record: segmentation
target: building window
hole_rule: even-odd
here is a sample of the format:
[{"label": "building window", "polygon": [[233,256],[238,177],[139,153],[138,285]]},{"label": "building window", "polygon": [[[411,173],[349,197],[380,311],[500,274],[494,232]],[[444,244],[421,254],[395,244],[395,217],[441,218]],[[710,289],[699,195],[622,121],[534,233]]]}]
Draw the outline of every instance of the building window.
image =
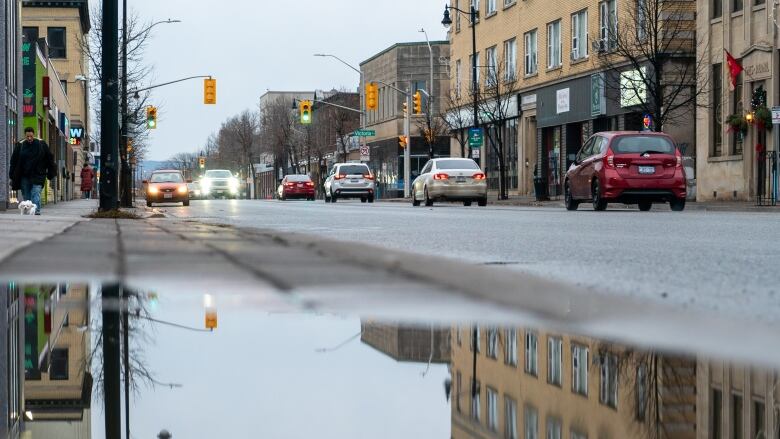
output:
[{"label": "building window", "polygon": [[584,433],[573,430],[572,431],[571,429],[570,434],[571,439],[587,439],[587,435]]},{"label": "building window", "polygon": [[766,0],[754,0],[754,6],[760,6],[765,4],[766,2]]},{"label": "building window", "polygon": [[495,86],[497,81],[496,75],[497,73],[497,53],[496,45],[487,49],[486,50],[486,59],[487,63],[486,70],[486,84],[489,86]]},{"label": "building window", "polygon": [[617,408],[618,377],[617,358],[614,354],[606,354],[601,357],[600,362],[600,403],[607,405],[613,408]]},{"label": "building window", "polygon": [[487,0],[486,11],[486,15],[490,15],[496,13],[496,0]]},{"label": "building window", "polygon": [[572,391],[579,394],[586,396],[588,395],[588,365],[589,349],[586,347],[578,345],[572,345]]},{"label": "building window", "polygon": [[505,439],[518,439],[517,426],[517,403],[511,398],[505,395],[505,418],[504,416],[505,423],[504,430],[505,434],[504,435]]},{"label": "building window", "polygon": [[462,375],[460,371],[457,371],[456,376],[456,386],[455,393],[456,409],[460,414],[461,410],[461,397],[463,389],[462,384]]},{"label": "building window", "polygon": [[562,375],[561,371],[562,367],[562,339],[554,337],[548,337],[548,383],[561,386],[562,382]]},{"label": "building window", "polygon": [[744,7],[743,0],[732,0],[732,4],[733,8],[732,7],[732,12],[738,12],[743,10],[743,5]]},{"label": "building window", "polygon": [[743,406],[743,400],[740,395],[734,394],[732,397],[732,439],[743,439]]},{"label": "building window", "polygon": [[536,408],[526,405],[525,408],[524,413],[525,439],[538,439],[538,412]]},{"label": "building window", "polygon": [[587,57],[588,53],[588,15],[587,9],[576,13],[571,16],[572,24],[571,32],[572,40],[572,45],[571,60],[578,60]]},{"label": "building window", "polygon": [[711,157],[717,157],[722,155],[723,132],[722,101],[723,97],[722,92],[722,64],[713,64],[712,79],[713,83],[712,92],[712,119],[711,121],[713,142],[711,152]]},{"label": "building window", "polygon": [[712,19],[723,17],[722,16],[723,7],[722,0],[712,0],[711,6],[712,10],[712,14],[711,15]]},{"label": "building window", "polygon": [[39,38],[39,27],[30,27],[26,26],[22,28],[23,42],[31,43],[35,43]]},{"label": "building window", "polygon": [[560,67],[562,63],[561,56],[562,43],[561,40],[561,24],[560,20],[547,24],[547,54],[548,62],[547,67],[550,69]]},{"label": "building window", "polygon": [[455,66],[455,96],[458,98],[462,97],[461,96],[461,60],[457,60]]},{"label": "building window", "polygon": [[637,367],[636,378],[636,419],[640,421],[644,421],[646,416],[648,394],[647,377],[647,364],[641,364]]},{"label": "building window", "polygon": [[473,352],[474,348],[474,343],[476,339],[476,350],[478,353],[481,352],[481,337],[480,328],[478,327],[473,327],[470,336],[470,348]]},{"label": "building window", "polygon": [[64,93],[67,95],[67,81],[65,80],[61,80],[60,83],[62,87]]},{"label": "building window", "polygon": [[617,28],[618,24],[617,19],[617,0],[606,0],[599,4],[600,33],[599,35],[599,51],[614,50],[617,45]]},{"label": "building window", "polygon": [[515,3],[517,1],[515,0],[504,0],[504,7],[507,7]]},{"label": "building window", "polygon": [[488,427],[491,431],[498,431],[498,395],[496,391],[488,387],[487,391],[487,395]]},{"label": "building window", "polygon": [[514,81],[516,77],[517,67],[516,62],[517,48],[516,41],[513,37],[513,39],[509,40],[504,43],[504,63],[505,73],[504,77],[505,81],[509,82]]},{"label": "building window", "polygon": [[[470,85],[473,92],[474,90],[474,74],[476,71],[476,83],[478,88],[480,81],[480,72],[479,65],[480,61],[479,53],[477,53],[475,58],[474,56],[469,56],[471,69],[470,72]],[[475,69],[473,68],[476,63],[477,68]]]},{"label": "building window", "polygon": [[526,331],[525,352],[525,372],[536,376],[538,373],[538,335],[531,331]]},{"label": "building window", "polygon": [[[479,14],[480,7],[479,0],[471,0],[470,3],[470,7],[474,9],[477,13],[477,17]],[[476,22],[480,21],[477,18]]]},{"label": "building window", "polygon": [[506,329],[505,332],[505,364],[516,366],[517,364],[517,355],[518,351],[517,340],[517,331],[514,329]]},{"label": "building window", "polygon": [[488,339],[487,356],[495,359],[497,358],[498,348],[498,329],[494,328],[490,328],[487,335]]},{"label": "building window", "polygon": [[537,31],[536,29],[529,32],[524,35],[525,43],[525,75],[532,75],[537,73],[537,58],[538,60],[537,51]]},{"label": "building window", "polygon": [[751,431],[752,432],[751,437],[752,438],[766,437],[765,430],[765,404],[761,401],[753,401],[753,419]]},{"label": "building window", "polygon": [[547,424],[546,439],[562,439],[562,423],[560,419],[551,417],[547,417]]},{"label": "building window", "polygon": [[[460,32],[461,28],[461,15],[459,12],[455,11],[455,24],[456,32]],[[453,0],[452,3],[456,9],[459,7],[459,0]]]},{"label": "building window", "polygon": [[648,4],[648,0],[636,0],[636,18],[637,36],[638,40],[642,41],[646,38],[648,29],[647,27],[648,23],[647,18],[648,18],[650,5]]},{"label": "building window", "polygon": [[478,380],[476,383],[476,393],[472,388],[470,392],[471,394],[471,416],[475,421],[479,422],[481,418],[480,391],[480,384]]},{"label": "building window", "polygon": [[710,424],[711,436],[712,439],[722,439],[722,412],[723,408],[722,401],[722,392],[718,389],[712,389],[712,398],[710,418],[711,426]]},{"label": "building window", "polygon": [[[744,111],[744,99],[743,95],[744,85],[743,75],[741,72],[737,78],[735,90],[734,88],[732,102],[733,106],[733,114],[743,115]],[[744,138],[742,133],[738,131],[733,134],[732,139],[732,148],[731,155],[743,155],[743,150]]]},{"label": "building window", "polygon": [[61,58],[66,58],[67,53],[66,50],[66,28],[62,27],[49,27],[48,30],[49,57],[54,59]]},{"label": "building window", "polygon": [[51,380],[68,380],[69,376],[68,371],[68,349],[53,349],[51,352],[50,377]]}]

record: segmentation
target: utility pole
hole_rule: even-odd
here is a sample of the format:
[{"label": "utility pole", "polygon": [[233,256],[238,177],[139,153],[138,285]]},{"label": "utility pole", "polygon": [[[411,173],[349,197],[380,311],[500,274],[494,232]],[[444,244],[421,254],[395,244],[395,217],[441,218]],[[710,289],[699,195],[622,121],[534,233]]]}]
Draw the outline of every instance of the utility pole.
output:
[{"label": "utility pole", "polygon": [[[113,210],[118,208],[118,165],[119,141],[118,123],[119,109],[118,80],[118,0],[103,0],[102,34],[101,115],[101,139],[100,206],[101,211]],[[107,413],[107,422],[110,413]],[[112,439],[113,435],[106,438]]]},{"label": "utility pole", "polygon": [[123,0],[123,6],[122,48],[122,93],[121,100],[122,104],[121,111],[121,135],[120,148],[121,166],[120,173],[121,207],[129,208],[133,208],[133,198],[131,192],[131,175],[129,167],[128,152],[128,91],[128,70],[127,43],[128,35],[127,28],[128,24],[127,9],[127,0]]},{"label": "utility pole", "polygon": [[124,372],[124,380],[125,424],[125,438],[130,439],[130,421],[129,417],[130,413],[130,384],[131,374],[129,356],[130,345],[129,344],[129,316],[130,294],[127,290],[123,290],[123,302],[121,307],[122,315],[123,344],[124,348],[123,352]]},{"label": "utility pole", "polygon": [[[102,329],[104,388],[105,434],[106,439],[121,439],[121,396],[120,383],[121,379],[120,360],[120,322],[119,313],[121,308],[120,301],[120,288],[118,284],[104,285],[101,291],[102,299],[102,318],[103,322]],[[108,3],[111,1],[105,1],[104,6]],[[114,57],[116,57],[116,51],[114,51]]]},{"label": "utility pole", "polygon": [[411,147],[410,124],[412,110],[412,100],[410,92],[409,90],[405,95],[406,105],[407,109],[404,122],[404,136],[406,137],[407,143],[406,148],[404,148],[404,198],[410,198],[411,160],[410,153]]}]

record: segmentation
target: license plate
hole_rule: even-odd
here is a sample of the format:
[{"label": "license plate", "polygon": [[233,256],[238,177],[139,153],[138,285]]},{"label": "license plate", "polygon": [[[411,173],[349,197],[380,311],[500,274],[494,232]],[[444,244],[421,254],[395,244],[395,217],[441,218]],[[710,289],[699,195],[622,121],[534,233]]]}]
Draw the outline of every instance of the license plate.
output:
[{"label": "license plate", "polygon": [[359,180],[357,179],[351,179],[351,183],[359,183]]},{"label": "license plate", "polygon": [[298,185],[297,183],[297,187],[303,187],[304,185],[299,183]]},{"label": "license plate", "polygon": [[638,170],[640,174],[655,174],[655,166],[639,166]]},{"label": "license plate", "polygon": [[458,176],[456,180],[458,184],[459,183],[464,183],[466,182],[466,178],[462,176]]},{"label": "license plate", "polygon": [[173,198],[173,194],[169,193],[165,193],[164,196],[165,199],[169,199]]}]

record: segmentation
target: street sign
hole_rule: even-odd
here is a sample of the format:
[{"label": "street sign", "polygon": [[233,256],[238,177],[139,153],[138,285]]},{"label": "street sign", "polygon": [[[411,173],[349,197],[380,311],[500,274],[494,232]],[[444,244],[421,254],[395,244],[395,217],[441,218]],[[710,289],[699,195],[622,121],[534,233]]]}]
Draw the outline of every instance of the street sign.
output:
[{"label": "street sign", "polygon": [[370,147],[364,145],[360,147],[360,151],[361,161],[365,161],[366,162],[370,160]]},{"label": "street sign", "polygon": [[472,158],[474,159],[478,159],[480,158],[480,154],[481,150],[478,148],[476,148],[472,150]]},{"label": "street sign", "polygon": [[376,134],[375,130],[358,129],[360,130],[355,130],[351,135],[354,137],[368,137],[375,136]]},{"label": "street sign", "polygon": [[780,107],[777,106],[772,108],[772,123],[778,125],[776,124],[780,124]]},{"label": "street sign", "polygon": [[478,128],[469,128],[469,146],[473,148],[480,148],[483,144],[483,134],[482,129]]}]

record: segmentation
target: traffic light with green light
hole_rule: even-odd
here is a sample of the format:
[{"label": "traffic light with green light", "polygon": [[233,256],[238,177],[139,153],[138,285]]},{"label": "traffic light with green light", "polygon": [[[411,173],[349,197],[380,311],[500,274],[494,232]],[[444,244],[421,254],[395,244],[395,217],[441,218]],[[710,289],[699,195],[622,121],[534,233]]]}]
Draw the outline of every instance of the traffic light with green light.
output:
[{"label": "traffic light with green light", "polygon": [[307,100],[302,100],[299,105],[300,115],[300,124],[311,124],[312,118],[312,105],[311,101]]},{"label": "traffic light with green light", "polygon": [[150,129],[156,129],[157,127],[157,108],[153,106],[148,106],[147,109],[147,128]]}]

